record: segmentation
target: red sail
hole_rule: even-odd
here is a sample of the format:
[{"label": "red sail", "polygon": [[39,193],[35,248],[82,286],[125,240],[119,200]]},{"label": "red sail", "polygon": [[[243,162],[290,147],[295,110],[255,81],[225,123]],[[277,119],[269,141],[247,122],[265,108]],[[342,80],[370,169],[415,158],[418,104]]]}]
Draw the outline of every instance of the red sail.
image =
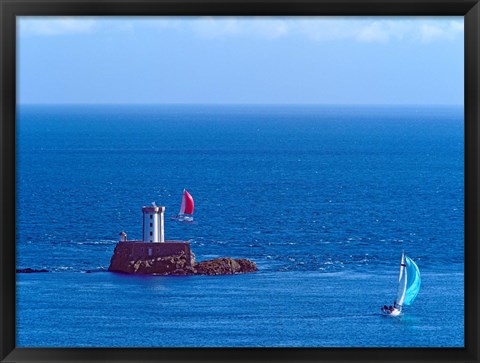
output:
[{"label": "red sail", "polygon": [[184,194],[185,200],[185,208],[184,213],[187,214],[193,214],[194,208],[194,201],[191,195],[185,190]]}]

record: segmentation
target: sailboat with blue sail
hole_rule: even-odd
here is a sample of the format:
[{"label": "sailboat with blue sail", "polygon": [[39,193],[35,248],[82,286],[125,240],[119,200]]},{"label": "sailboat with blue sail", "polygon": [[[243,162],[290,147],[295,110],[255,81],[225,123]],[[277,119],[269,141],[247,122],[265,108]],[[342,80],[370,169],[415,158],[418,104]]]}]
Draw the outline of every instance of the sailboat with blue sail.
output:
[{"label": "sailboat with blue sail", "polygon": [[416,298],[419,292],[421,284],[421,278],[419,269],[415,262],[402,252],[398,282],[397,296],[393,306],[386,307],[386,305],[382,307],[382,313],[389,316],[398,316],[402,312],[403,306],[411,305]]}]

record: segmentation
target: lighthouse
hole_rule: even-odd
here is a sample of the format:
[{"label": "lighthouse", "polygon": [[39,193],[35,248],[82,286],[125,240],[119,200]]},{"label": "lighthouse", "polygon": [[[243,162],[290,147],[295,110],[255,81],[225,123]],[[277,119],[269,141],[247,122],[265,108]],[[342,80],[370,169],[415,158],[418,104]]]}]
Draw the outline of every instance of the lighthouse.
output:
[{"label": "lighthouse", "polygon": [[164,233],[164,218],[165,206],[157,206],[154,201],[151,206],[142,206],[143,219],[142,240],[138,239],[127,240],[127,233],[123,231],[119,233],[119,238],[112,257],[109,271],[119,271],[124,272],[129,271],[143,261],[149,261],[148,264],[154,264],[155,259],[172,256],[185,256],[188,266],[193,266],[194,262],[194,257],[191,252],[189,242],[172,240],[165,240]]},{"label": "lighthouse", "polygon": [[143,242],[163,243],[165,242],[164,235],[164,217],[165,207],[161,206],[156,206],[154,202],[152,206],[144,207],[142,208],[143,216]]}]

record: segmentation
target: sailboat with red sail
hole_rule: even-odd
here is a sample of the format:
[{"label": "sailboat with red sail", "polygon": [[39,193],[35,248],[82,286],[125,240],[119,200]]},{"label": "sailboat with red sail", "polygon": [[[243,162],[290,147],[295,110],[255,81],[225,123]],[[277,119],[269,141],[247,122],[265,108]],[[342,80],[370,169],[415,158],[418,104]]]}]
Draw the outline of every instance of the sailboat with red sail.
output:
[{"label": "sailboat with red sail", "polygon": [[172,217],[172,219],[176,219],[177,221],[184,222],[193,222],[194,202],[193,198],[189,192],[185,189],[184,188],[183,192],[181,205],[180,210],[177,216]]}]

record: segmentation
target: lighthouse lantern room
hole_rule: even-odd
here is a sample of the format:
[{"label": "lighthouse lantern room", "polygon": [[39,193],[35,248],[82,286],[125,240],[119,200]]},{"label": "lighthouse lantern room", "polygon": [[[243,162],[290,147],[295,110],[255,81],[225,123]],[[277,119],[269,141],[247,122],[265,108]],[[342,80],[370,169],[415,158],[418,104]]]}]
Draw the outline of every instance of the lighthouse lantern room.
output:
[{"label": "lighthouse lantern room", "polygon": [[155,204],[152,206],[144,207],[142,208],[143,216],[143,242],[148,242],[161,243],[165,242],[164,235],[164,215],[165,207],[161,206],[156,206]]}]

